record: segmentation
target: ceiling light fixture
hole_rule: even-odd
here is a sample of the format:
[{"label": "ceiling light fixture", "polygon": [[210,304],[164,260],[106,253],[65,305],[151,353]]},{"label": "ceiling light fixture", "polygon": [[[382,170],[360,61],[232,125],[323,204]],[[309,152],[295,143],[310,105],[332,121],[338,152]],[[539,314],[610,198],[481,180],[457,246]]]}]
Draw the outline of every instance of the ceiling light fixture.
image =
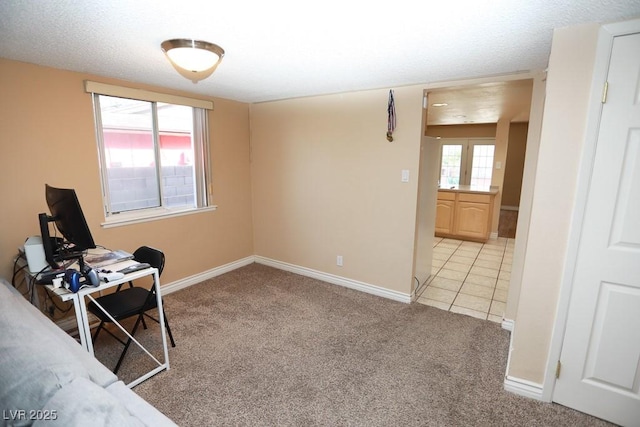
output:
[{"label": "ceiling light fixture", "polygon": [[161,42],[161,48],[175,69],[182,75],[195,83],[208,77],[213,73],[221,61],[225,54],[224,49],[217,45],[209,42],[189,39],[172,39]]}]

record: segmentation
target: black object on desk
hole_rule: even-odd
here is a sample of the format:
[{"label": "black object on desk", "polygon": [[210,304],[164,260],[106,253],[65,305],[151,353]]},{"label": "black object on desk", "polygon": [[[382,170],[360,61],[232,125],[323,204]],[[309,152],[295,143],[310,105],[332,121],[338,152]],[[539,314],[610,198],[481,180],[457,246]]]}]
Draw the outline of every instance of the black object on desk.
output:
[{"label": "black object on desk", "polygon": [[125,274],[125,275],[134,272],[141,270],[143,270],[151,267],[150,263],[146,263],[142,262],[144,263],[139,263],[131,265],[127,267],[117,271],[117,272]]},{"label": "black object on desk", "polygon": [[66,270],[63,268],[60,269],[48,270],[41,273],[36,277],[38,277],[36,283],[44,285],[53,283],[53,279],[60,275],[62,278]]}]

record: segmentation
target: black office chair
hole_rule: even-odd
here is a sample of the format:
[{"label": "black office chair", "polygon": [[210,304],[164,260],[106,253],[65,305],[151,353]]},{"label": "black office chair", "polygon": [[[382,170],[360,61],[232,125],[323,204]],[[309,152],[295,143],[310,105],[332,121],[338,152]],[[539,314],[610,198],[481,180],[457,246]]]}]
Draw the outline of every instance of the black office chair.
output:
[{"label": "black office chair", "polygon": [[[134,336],[141,322],[146,330],[145,316],[159,323],[159,320],[151,316],[146,312],[157,308],[157,302],[154,283],[153,282],[150,289],[134,286],[130,280],[128,288],[122,289],[122,283],[114,293],[97,298],[96,301],[118,322],[131,317],[138,316],[130,335]],[[124,348],[113,372],[117,373],[132,341],[129,337],[126,342],[104,327],[105,323],[113,322],[93,301],[88,304],[88,310],[100,319],[100,323],[93,336],[94,343],[102,329],[108,333],[118,341],[123,344]],[[164,269],[165,258],[162,251],[146,246],[142,246],[133,253],[135,261],[148,263],[153,267],[157,268],[159,276]],[[163,309],[165,327],[171,342],[172,347],[176,346],[166,315]]]}]

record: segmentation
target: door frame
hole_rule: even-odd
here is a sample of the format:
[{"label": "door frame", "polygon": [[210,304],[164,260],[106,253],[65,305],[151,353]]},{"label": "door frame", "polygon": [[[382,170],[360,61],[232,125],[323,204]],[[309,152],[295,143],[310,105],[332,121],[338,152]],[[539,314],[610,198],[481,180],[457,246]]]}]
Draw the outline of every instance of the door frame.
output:
[{"label": "door frame", "polygon": [[[423,90],[423,118],[421,126],[421,136],[425,137],[428,119],[428,109],[429,105],[428,100],[429,92],[436,89],[454,88],[484,84],[517,80],[526,80],[531,79],[534,83],[534,90],[535,92],[536,79],[540,77],[541,70],[523,72],[470,79],[434,82],[424,85]],[[419,286],[415,287],[416,256],[418,249],[415,241],[413,251],[414,255],[413,268],[414,276],[412,280],[412,299],[416,296],[415,292]],[[512,272],[512,276],[522,273],[522,262],[518,260],[514,253],[514,263],[519,262]],[[437,188],[437,182],[439,175],[426,182],[426,185],[432,185]],[[532,131],[531,122],[527,141],[527,146],[529,146],[531,141],[530,136]],[[537,119],[541,122],[536,127],[540,127],[542,118],[541,114]],[[511,330],[511,327],[506,327],[503,321],[503,328]],[[533,156],[537,159],[537,148]],[[525,162],[525,173],[527,173],[527,165]],[[521,207],[523,198],[528,196],[524,195],[521,198]],[[435,214],[434,217],[434,224],[432,225],[435,229]],[[416,227],[418,227],[418,219],[416,219]],[[535,168],[530,172],[535,174]],[[527,156],[529,156],[529,149],[527,149]],[[526,237],[522,242],[526,244]],[[539,134],[538,141],[535,145],[539,145]],[[523,251],[521,255],[517,256],[524,257]],[[532,197],[532,190],[529,196]],[[509,291],[511,293],[511,283]],[[418,177],[419,183],[421,178]],[[523,214],[521,210],[519,214]],[[518,250],[516,245],[516,251]]]},{"label": "door frame", "polygon": [[571,293],[573,285],[578,252],[589,188],[593,167],[601,117],[603,89],[607,76],[614,37],[640,32],[640,19],[602,25],[599,30],[594,65],[594,69],[590,93],[590,99],[587,116],[584,147],[580,161],[575,196],[563,275],[561,283],[556,315],[547,362],[541,398],[545,401],[553,401],[553,396],[556,380],[556,372],[557,364],[560,359],[566,328]]}]

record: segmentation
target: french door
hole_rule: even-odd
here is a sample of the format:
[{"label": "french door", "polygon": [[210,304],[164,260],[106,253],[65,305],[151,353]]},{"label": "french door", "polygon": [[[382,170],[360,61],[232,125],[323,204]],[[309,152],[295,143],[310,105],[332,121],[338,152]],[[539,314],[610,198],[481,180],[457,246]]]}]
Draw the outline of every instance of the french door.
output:
[{"label": "french door", "polygon": [[461,185],[470,185],[476,187],[489,187],[491,182],[495,149],[495,139],[441,139],[440,162],[440,177],[439,181],[440,187],[444,188]]}]

